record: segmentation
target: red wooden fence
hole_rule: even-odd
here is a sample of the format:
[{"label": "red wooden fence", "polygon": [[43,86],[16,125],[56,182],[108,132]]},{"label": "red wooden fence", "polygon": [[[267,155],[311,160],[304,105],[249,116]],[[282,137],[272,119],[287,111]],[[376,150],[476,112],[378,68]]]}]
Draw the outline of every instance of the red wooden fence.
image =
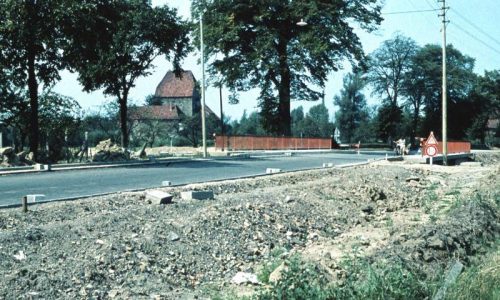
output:
[{"label": "red wooden fence", "polygon": [[[447,142],[448,148],[448,154],[461,153],[470,153],[471,149],[471,144],[470,142],[456,141],[449,141]],[[442,154],[442,142],[438,141],[437,150],[438,150],[438,154]],[[422,151],[422,155],[425,155],[425,151]]]},{"label": "red wooden fence", "polygon": [[285,137],[273,137],[251,136],[216,136],[215,141],[215,145],[216,149],[239,150],[293,150],[316,149],[332,149],[334,144],[332,139],[328,138],[307,138]]}]

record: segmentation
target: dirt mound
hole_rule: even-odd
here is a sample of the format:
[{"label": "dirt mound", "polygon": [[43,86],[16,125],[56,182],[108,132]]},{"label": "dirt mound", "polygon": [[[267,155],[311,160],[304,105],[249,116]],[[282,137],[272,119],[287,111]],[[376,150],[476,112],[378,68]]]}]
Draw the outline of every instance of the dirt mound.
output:
[{"label": "dirt mound", "polygon": [[[143,193],[126,193],[69,202],[31,206],[28,215],[17,209],[0,210],[0,299],[27,298],[90,298],[179,299],[205,295],[206,288],[230,286],[231,278],[238,272],[256,273],[279,251],[287,255],[298,253],[320,262],[334,275],[339,259],[355,252],[367,257],[389,259],[402,258],[426,268],[445,263],[455,254],[463,258],[475,254],[481,241],[499,238],[498,206],[484,204],[498,196],[497,169],[485,167],[456,169],[436,168],[430,170],[406,165],[387,164],[344,169],[335,168],[276,175],[257,178],[162,189],[174,195],[174,203],[169,205],[155,205],[147,202]],[[212,190],[216,196],[214,201],[181,201],[178,195],[183,190]],[[486,202],[463,200],[485,190],[479,194]]]}]

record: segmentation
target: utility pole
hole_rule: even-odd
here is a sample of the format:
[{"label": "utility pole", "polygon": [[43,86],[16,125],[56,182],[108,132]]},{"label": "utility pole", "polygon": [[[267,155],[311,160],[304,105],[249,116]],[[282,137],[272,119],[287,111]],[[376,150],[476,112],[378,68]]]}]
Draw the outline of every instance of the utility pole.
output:
[{"label": "utility pole", "polygon": [[442,18],[443,27],[442,28],[443,39],[442,52],[442,144],[443,166],[448,164],[447,158],[448,154],[447,139],[447,72],[446,67],[447,63],[446,54],[446,27],[448,22],[446,18],[446,12],[449,7],[446,7],[446,0],[437,0],[442,3],[442,14],[438,15]]},{"label": "utility pole", "polygon": [[201,55],[202,75],[201,94],[202,98],[201,108],[202,128],[202,135],[203,153],[203,157],[206,158],[207,156],[206,136],[205,109],[205,74],[204,57],[204,53],[203,30],[203,15],[201,15],[200,18],[200,47]]}]

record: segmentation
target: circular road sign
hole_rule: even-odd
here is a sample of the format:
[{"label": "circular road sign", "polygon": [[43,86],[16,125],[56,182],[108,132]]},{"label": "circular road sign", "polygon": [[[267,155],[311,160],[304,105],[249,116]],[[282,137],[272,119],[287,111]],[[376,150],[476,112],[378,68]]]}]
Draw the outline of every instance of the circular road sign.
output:
[{"label": "circular road sign", "polygon": [[437,152],[437,147],[434,145],[429,145],[427,146],[425,151],[427,156],[434,156],[436,155],[438,151]]}]

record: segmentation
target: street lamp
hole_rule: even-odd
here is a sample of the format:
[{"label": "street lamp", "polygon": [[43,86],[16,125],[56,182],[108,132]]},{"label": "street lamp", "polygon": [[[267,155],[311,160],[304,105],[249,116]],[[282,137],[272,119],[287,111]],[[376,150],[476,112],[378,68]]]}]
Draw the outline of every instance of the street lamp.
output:
[{"label": "street lamp", "polygon": [[202,76],[202,83],[201,90],[202,102],[201,106],[202,128],[202,137],[203,153],[203,157],[206,158],[207,157],[206,136],[205,110],[205,75],[204,58],[204,54],[203,31],[203,14],[201,14],[200,19],[200,48],[201,54]]}]

